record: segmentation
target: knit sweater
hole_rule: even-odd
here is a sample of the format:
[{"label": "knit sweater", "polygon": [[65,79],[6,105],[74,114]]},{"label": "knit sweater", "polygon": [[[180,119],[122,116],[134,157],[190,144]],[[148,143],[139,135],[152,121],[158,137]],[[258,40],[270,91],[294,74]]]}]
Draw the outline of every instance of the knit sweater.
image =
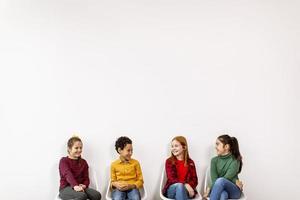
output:
[{"label": "knit sweater", "polygon": [[82,184],[86,185],[86,187],[88,187],[90,182],[89,179],[88,168],[89,168],[87,163],[84,159],[80,158],[75,160],[76,159],[71,159],[67,157],[62,157],[59,164],[60,182],[60,189],[62,189],[68,186],[71,186],[72,188],[77,185]]},{"label": "knit sweater", "polygon": [[210,170],[211,176],[211,183],[210,188],[212,188],[214,184],[217,179],[218,178],[222,177],[227,179],[235,184],[236,180],[238,180],[238,174],[240,163],[239,161],[235,159],[235,157],[231,154],[226,154],[228,155],[221,156],[217,156],[213,158],[212,157]]}]

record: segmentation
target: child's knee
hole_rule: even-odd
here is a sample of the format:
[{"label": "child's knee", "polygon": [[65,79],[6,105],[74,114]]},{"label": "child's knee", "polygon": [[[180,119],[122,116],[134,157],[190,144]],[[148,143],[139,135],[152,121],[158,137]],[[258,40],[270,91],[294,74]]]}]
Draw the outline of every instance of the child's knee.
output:
[{"label": "child's knee", "polygon": [[97,191],[96,191],[91,195],[89,196],[91,196],[91,200],[101,200],[101,193]]},{"label": "child's knee", "polygon": [[226,180],[225,178],[221,177],[222,178],[219,178],[215,181],[215,185],[224,185],[224,184]]},{"label": "child's knee", "polygon": [[133,189],[131,192],[130,199],[135,200],[140,200],[141,198],[140,199],[140,194],[138,189]]},{"label": "child's knee", "polygon": [[77,200],[77,199],[80,200],[87,200],[88,198],[87,194],[83,192],[78,192],[76,196],[77,196],[76,199]]},{"label": "child's knee", "polygon": [[183,183],[176,183],[175,186],[176,186],[176,190],[181,190],[185,189],[185,187]]},{"label": "child's knee", "polygon": [[137,194],[133,196],[132,195],[131,200],[140,200],[141,199],[139,195]]}]

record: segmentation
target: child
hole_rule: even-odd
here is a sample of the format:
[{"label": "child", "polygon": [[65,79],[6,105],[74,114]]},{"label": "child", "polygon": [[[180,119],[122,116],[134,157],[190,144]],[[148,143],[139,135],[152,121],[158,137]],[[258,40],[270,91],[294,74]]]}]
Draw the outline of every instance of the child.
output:
[{"label": "child", "polygon": [[112,200],[123,200],[127,199],[132,200],[140,200],[139,188],[142,188],[143,184],[143,178],[141,168],[139,162],[136,160],[131,158],[133,151],[132,145],[132,141],[127,137],[119,137],[115,143],[115,150],[119,153],[120,157],[115,161],[111,165],[111,183],[113,191],[112,192]]},{"label": "child", "polygon": [[241,171],[242,167],[242,157],[239,151],[239,147],[237,139],[228,135],[222,135],[217,138],[216,142],[216,146],[217,156],[212,158],[210,167],[211,179],[212,184],[207,188],[203,198],[207,198],[210,192],[210,200],[219,200],[236,199],[240,198],[243,185],[239,180],[238,175]]},{"label": "child", "polygon": [[61,158],[59,165],[60,181],[59,197],[64,200],[74,199],[79,200],[88,200],[86,199],[95,200],[101,200],[101,194],[97,191],[89,187],[89,183],[90,183],[89,179],[88,168],[89,168],[87,162],[81,157],[82,149],[83,144],[80,138],[74,136],[69,139],[67,144],[68,148],[68,156]]},{"label": "child", "polygon": [[180,200],[185,200],[196,197],[197,192],[196,187],[198,183],[198,179],[194,162],[189,156],[187,143],[186,139],[182,136],[178,136],[173,138],[171,144],[171,155],[166,161],[165,166],[167,177],[167,181],[162,191],[165,196],[171,199]]}]

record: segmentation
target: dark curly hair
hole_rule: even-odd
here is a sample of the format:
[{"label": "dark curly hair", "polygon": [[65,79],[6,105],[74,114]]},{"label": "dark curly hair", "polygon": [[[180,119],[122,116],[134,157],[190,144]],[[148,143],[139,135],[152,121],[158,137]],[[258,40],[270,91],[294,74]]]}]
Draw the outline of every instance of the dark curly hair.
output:
[{"label": "dark curly hair", "polygon": [[123,137],[119,137],[116,141],[115,144],[115,148],[118,153],[119,153],[118,151],[119,147],[122,151],[124,149],[127,144],[132,144],[132,140],[129,138],[125,136],[121,136]]}]

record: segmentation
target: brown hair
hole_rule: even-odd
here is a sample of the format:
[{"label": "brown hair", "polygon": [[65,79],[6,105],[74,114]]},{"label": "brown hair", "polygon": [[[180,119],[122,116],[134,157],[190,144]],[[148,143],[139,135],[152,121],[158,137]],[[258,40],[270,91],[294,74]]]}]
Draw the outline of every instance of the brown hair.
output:
[{"label": "brown hair", "polygon": [[239,169],[238,173],[240,173],[242,169],[243,164],[242,159],[241,152],[240,154],[239,148],[239,144],[237,138],[229,136],[230,135],[224,134],[226,135],[222,135],[217,138],[224,146],[227,144],[229,145],[231,154],[235,157],[235,159],[239,161],[240,163]]},{"label": "brown hair", "polygon": [[81,139],[77,136],[72,136],[68,141],[67,145],[68,149],[68,153],[69,153],[69,149],[71,149],[73,147],[74,143],[79,141],[80,142],[82,143]]},{"label": "brown hair", "polygon": [[[190,159],[188,150],[188,146],[186,138],[182,136],[177,136],[173,138],[172,141],[176,140],[177,141],[184,147],[185,147],[184,154],[185,167],[186,165],[187,167],[188,159]],[[171,153],[172,154],[169,159],[171,159],[173,164],[175,163],[176,157]]]}]

